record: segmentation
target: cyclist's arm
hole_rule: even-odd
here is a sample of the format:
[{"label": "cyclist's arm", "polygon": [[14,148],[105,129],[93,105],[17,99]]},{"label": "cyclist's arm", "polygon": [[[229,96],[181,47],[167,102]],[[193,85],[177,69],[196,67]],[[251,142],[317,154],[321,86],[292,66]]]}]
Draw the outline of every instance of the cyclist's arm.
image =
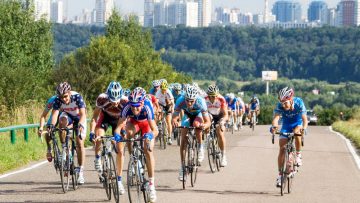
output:
[{"label": "cyclist's arm", "polygon": [[158,130],[156,124],[154,120],[149,120],[148,123],[149,121],[149,126],[150,126],[152,133],[153,131],[154,137],[154,138],[157,137],[158,133]]},{"label": "cyclist's arm", "polygon": [[39,130],[43,130],[43,127],[45,123],[45,119],[49,111],[45,109],[42,113],[40,119],[40,125]]},{"label": "cyclist's arm", "polygon": [[278,123],[280,118],[280,114],[275,114],[275,115],[272,122],[272,126],[277,128],[278,127]]},{"label": "cyclist's arm", "polygon": [[101,111],[101,109],[97,107],[96,107],[93,113],[93,116],[90,123],[90,132],[95,132],[96,122],[99,115]]},{"label": "cyclist's arm", "polygon": [[210,127],[211,123],[211,121],[208,113],[206,112],[202,112],[202,114],[204,121],[204,129],[206,129]]},{"label": "cyclist's arm", "polygon": [[121,130],[125,125],[127,118],[125,118],[121,117],[118,122],[117,125],[116,130],[115,128],[114,133],[120,134]]},{"label": "cyclist's arm", "polygon": [[53,125],[55,125],[59,114],[59,110],[55,109],[52,110],[51,123]]},{"label": "cyclist's arm", "polygon": [[79,111],[80,119],[79,120],[79,124],[83,125],[84,127],[86,124],[86,112],[85,108],[80,108]]},{"label": "cyclist's arm", "polygon": [[302,114],[303,128],[303,129],[307,129],[308,125],[308,122],[306,113],[304,114]]}]

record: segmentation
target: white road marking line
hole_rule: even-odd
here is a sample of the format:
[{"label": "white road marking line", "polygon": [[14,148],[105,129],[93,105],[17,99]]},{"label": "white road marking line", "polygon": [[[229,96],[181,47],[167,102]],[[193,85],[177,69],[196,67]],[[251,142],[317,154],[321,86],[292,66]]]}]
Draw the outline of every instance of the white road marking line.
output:
[{"label": "white road marking line", "polygon": [[350,141],[350,140],[340,133],[333,130],[331,125],[330,127],[329,125],[329,130],[334,133],[336,134],[344,140],[347,146],[347,147],[352,155],[357,166],[360,171],[360,158],[356,152],[355,148],[352,145]]},{"label": "white road marking line", "polygon": [[16,174],[21,173],[26,171],[31,170],[47,163],[49,163],[48,161],[45,161],[38,163],[27,168],[12,172],[5,174],[0,176],[0,179]]}]

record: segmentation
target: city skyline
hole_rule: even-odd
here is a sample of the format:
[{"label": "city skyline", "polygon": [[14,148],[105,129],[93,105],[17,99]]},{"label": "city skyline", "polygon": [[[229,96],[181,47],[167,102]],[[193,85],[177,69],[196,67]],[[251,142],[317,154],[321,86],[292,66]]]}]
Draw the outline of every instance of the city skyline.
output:
[{"label": "city skyline", "polygon": [[[257,13],[262,13],[264,9],[264,0],[254,0],[250,1],[242,0],[212,0],[212,13],[216,7],[239,8],[243,12],[250,12],[254,14]],[[143,15],[144,7],[144,0],[114,0],[115,6],[119,9],[122,14],[135,13],[139,15]],[[74,1],[70,0],[63,0],[65,5],[68,1],[68,11],[63,15],[67,15],[70,19],[77,15],[81,14],[83,9],[94,9],[95,5],[95,0],[78,0]],[[306,11],[309,5],[312,0],[298,0],[301,5],[303,10]],[[342,0],[325,0],[329,8],[334,7]],[[269,10],[271,10],[272,6],[278,0],[269,0]],[[303,12],[303,17],[306,17],[306,12]],[[174,0],[167,0],[172,1]]]}]

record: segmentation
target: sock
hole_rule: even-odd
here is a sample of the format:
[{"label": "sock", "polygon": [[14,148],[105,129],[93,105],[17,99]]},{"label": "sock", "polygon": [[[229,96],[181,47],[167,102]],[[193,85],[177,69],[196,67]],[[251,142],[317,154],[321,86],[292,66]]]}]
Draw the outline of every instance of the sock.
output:
[{"label": "sock", "polygon": [[155,178],[153,177],[149,177],[149,185],[154,185],[154,182]]},{"label": "sock", "polygon": [[221,153],[223,157],[225,154],[226,154],[224,149],[223,151],[222,149]]},{"label": "sock", "polygon": [[122,177],[121,176],[117,176],[118,183],[119,182],[123,181],[122,180]]},{"label": "sock", "polygon": [[200,149],[203,149],[204,145],[202,142],[200,145]]},{"label": "sock", "polygon": [[79,166],[80,170],[80,172],[83,172],[84,168],[84,166]]}]

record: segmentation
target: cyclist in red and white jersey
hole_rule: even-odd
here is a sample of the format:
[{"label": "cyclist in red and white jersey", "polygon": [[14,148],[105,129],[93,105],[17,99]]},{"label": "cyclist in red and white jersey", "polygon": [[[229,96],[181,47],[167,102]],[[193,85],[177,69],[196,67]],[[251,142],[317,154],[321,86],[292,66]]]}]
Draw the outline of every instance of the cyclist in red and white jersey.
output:
[{"label": "cyclist in red and white jersey", "polygon": [[[227,104],[224,97],[223,96],[219,94],[219,90],[217,86],[215,85],[210,85],[208,88],[207,93],[208,97],[205,97],[205,101],[208,109],[208,111],[212,116],[212,118],[216,126],[216,135],[218,136],[219,140],[219,147],[221,151],[221,161],[220,165],[223,167],[227,165],[227,161],[225,152],[226,142],[225,136],[224,133],[225,126],[224,125],[228,118]],[[209,127],[207,130],[208,131]]]}]

